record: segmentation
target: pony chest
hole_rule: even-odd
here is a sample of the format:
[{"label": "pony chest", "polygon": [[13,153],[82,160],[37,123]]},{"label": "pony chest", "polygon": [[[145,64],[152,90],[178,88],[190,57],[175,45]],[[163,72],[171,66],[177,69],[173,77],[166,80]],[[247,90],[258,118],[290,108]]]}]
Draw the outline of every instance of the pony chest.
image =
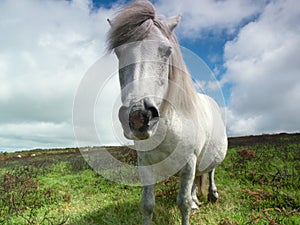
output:
[{"label": "pony chest", "polygon": [[175,163],[177,164],[178,159],[184,159],[195,153],[195,149],[197,149],[199,142],[195,130],[194,126],[193,121],[188,120],[178,117],[172,117],[171,116],[172,120],[164,119],[160,119],[159,125],[155,135],[151,139],[144,141],[136,142],[135,145],[137,152],[138,150],[139,164],[142,165],[152,165],[163,162],[164,166],[171,166]]},{"label": "pony chest", "polygon": [[139,164],[142,165],[153,165],[161,162],[171,156],[176,146],[171,143],[167,144],[169,145],[160,145],[159,147],[152,150],[146,151],[139,151],[138,154]]}]

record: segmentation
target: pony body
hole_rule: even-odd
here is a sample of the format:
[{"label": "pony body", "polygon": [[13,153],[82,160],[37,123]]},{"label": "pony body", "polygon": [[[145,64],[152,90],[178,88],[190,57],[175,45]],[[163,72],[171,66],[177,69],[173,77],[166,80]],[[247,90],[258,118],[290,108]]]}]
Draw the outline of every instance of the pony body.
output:
[{"label": "pony body", "polygon": [[192,208],[198,208],[197,185],[203,173],[209,173],[209,181],[208,200],[214,202],[218,199],[217,189],[214,182],[214,171],[216,166],[223,161],[227,150],[227,139],[225,126],[218,106],[213,99],[205,95],[197,93],[193,85],[191,77],[185,65],[173,30],[177,25],[181,17],[177,16],[166,19],[158,17],[152,4],[146,1],[136,1],[124,7],[110,23],[111,27],[108,38],[108,50],[114,50],[119,60],[119,74],[123,106],[119,109],[119,117],[126,138],[134,140],[135,148],[138,152],[139,171],[143,188],[142,199],[143,225],[151,224],[155,199],[154,191],[156,183],[176,174],[180,177],[180,187],[177,202],[182,215],[182,225],[189,225],[189,216]]}]

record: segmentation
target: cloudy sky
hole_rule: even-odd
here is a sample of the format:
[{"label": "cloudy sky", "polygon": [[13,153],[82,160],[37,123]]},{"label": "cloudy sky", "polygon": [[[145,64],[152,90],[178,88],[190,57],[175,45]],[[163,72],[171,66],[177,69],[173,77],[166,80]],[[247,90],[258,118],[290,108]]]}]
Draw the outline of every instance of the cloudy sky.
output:
[{"label": "cloudy sky", "polygon": [[[76,141],[73,133],[72,114],[74,97],[81,81],[87,72],[105,53],[105,35],[109,28],[105,18],[111,18],[126,1],[89,0],[1,0],[0,6],[0,152],[25,149],[76,146]],[[225,100],[228,135],[233,136],[283,132],[300,132],[300,3],[293,0],[184,0],[154,0],[154,4],[159,14],[170,16],[181,14],[183,19],[176,31],[180,44],[197,54],[211,69],[220,83]],[[97,133],[102,139],[104,144],[116,144],[114,132],[101,130]],[[104,113],[99,122],[107,120]],[[107,86],[109,91],[110,83],[117,80],[111,79]],[[103,107],[108,100],[102,103]]]}]

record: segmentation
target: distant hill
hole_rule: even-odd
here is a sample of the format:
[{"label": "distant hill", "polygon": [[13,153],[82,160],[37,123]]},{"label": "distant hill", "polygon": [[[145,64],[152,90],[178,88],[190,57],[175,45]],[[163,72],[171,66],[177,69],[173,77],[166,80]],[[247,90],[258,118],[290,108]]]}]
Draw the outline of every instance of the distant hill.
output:
[{"label": "distant hill", "polygon": [[[280,144],[283,140],[289,140],[289,143],[297,142],[298,144],[300,141],[300,133],[291,133],[293,134],[285,133],[280,133],[278,134],[273,134],[253,135],[249,136],[231,137],[228,138],[229,148],[232,148],[240,146],[252,146],[258,144],[265,143],[267,144],[276,143]],[[13,159],[11,158],[19,159],[22,157],[42,156],[51,156],[63,154],[80,154],[80,151],[91,150],[98,150],[103,147],[85,147],[81,148],[75,147],[65,148],[41,149],[37,149],[18,151],[9,153],[5,152],[0,153],[0,161],[8,158]],[[124,150],[125,152],[130,151],[130,146],[105,146],[107,150],[115,152],[116,151],[120,152]]]},{"label": "distant hill", "polygon": [[249,146],[261,143],[278,143],[278,144],[284,140],[289,139],[289,141],[294,142],[300,142],[300,133],[291,133],[293,134],[285,133],[281,133],[277,134],[270,134],[256,135],[246,136],[236,137],[232,137],[228,138],[229,146],[229,148],[233,147],[242,146]]}]

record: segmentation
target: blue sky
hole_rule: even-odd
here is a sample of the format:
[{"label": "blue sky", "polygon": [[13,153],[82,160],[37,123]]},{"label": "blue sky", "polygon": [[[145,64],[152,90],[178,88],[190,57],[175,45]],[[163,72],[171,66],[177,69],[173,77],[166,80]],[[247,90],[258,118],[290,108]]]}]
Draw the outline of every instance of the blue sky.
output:
[{"label": "blue sky", "polygon": [[[7,151],[37,148],[67,147],[78,145],[73,133],[72,114],[73,100],[82,79],[93,66],[105,54],[105,36],[109,28],[105,18],[111,18],[126,1],[70,0],[9,0],[0,2],[0,151]],[[300,128],[300,63],[300,7],[295,7],[295,1],[291,0],[198,0],[154,0],[153,3],[159,15],[170,16],[181,14],[183,18],[175,31],[181,45],[198,55],[209,67],[214,72],[226,101],[222,107],[226,115],[226,125],[229,136],[234,136],[284,132],[299,132]],[[112,129],[106,129],[98,131],[105,144],[119,144]],[[108,112],[96,122],[110,128],[112,124],[104,124],[113,117]],[[113,78],[108,86],[112,89],[117,89]],[[112,97],[107,99],[106,104],[116,101]],[[211,83],[205,83],[207,88],[214,87]],[[103,66],[103,71],[110,69]]]}]

